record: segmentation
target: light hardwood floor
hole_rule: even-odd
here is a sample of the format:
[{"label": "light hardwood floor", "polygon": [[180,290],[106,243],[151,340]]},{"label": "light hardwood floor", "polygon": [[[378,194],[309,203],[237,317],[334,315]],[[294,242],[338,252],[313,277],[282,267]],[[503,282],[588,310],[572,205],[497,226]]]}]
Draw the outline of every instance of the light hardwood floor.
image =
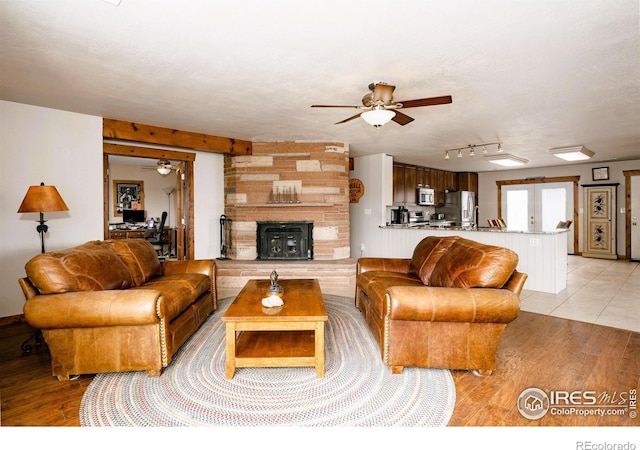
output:
[{"label": "light hardwood floor", "polygon": [[[627,304],[630,314],[621,311],[619,324],[627,326],[626,316],[634,314],[640,301],[633,293],[638,291],[638,263],[613,262],[627,269],[626,278],[607,268],[611,265],[572,256],[570,263],[570,286],[553,300],[546,297],[541,301],[549,300],[545,315],[529,311],[544,306],[535,304],[537,293],[525,293],[523,300],[523,313],[507,327],[500,346],[498,368],[491,377],[479,377],[465,371],[453,371],[457,395],[455,410],[448,426],[640,426],[640,419],[630,417],[629,412],[621,416],[547,415],[536,421],[524,418],[518,411],[517,400],[522,391],[530,387],[537,387],[546,391],[593,391],[610,394],[640,389],[640,333],[597,323],[604,320],[606,310],[618,301],[617,309]],[[26,324],[13,324],[0,327],[0,425],[5,426],[21,425],[32,426],[78,426],[80,401],[93,376],[85,375],[74,381],[60,382],[51,375],[49,357],[46,349],[27,355],[22,354],[20,344],[32,332]],[[574,308],[561,308],[567,301],[579,305],[580,301],[600,303],[583,289],[591,283],[592,292],[601,292],[606,282],[608,303],[600,306],[599,314],[589,316],[590,320],[573,320],[548,314],[567,314]],[[631,298],[625,297],[631,291]]]}]

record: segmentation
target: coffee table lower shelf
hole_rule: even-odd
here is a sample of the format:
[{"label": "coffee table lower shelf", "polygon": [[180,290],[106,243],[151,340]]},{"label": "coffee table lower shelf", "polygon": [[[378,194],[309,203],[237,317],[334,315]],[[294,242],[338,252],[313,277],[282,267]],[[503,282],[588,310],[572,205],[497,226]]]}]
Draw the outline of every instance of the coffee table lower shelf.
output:
[{"label": "coffee table lower shelf", "polygon": [[[305,322],[296,324],[288,324],[297,329],[289,330],[246,330],[253,326],[249,323],[235,324],[227,323],[226,378],[233,378],[236,368],[245,367],[315,367],[318,378],[324,376],[324,322]],[[234,325],[238,325],[244,331],[238,331]],[[301,329],[309,326],[310,329]]]}]

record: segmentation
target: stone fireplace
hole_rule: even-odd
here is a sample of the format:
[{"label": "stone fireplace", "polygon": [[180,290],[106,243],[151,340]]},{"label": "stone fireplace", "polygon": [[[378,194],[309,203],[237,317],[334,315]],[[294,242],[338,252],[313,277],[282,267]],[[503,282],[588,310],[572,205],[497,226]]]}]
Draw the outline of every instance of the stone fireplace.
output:
[{"label": "stone fireplace", "polygon": [[262,259],[257,238],[259,222],[285,222],[312,223],[309,233],[306,250],[307,254],[297,245],[296,250],[303,251],[295,258],[321,260],[337,260],[350,258],[349,209],[349,163],[348,146],[343,143],[327,142],[255,142],[250,156],[225,156],[225,215],[231,219],[233,240],[227,256],[235,260],[251,260]]},{"label": "stone fireplace", "polygon": [[264,260],[313,260],[313,222],[257,222],[257,250],[258,254],[257,259]]}]

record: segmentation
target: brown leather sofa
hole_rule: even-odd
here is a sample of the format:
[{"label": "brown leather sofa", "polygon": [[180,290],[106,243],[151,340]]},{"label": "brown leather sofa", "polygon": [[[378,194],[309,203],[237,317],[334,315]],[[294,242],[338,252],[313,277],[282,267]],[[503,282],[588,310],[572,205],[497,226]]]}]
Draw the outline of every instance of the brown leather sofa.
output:
[{"label": "brown leather sofa", "polygon": [[518,256],[510,249],[482,244],[457,236],[439,237],[430,235],[417,245],[411,258],[360,258],[357,264],[355,305],[363,314],[380,347],[382,360],[390,366],[392,373],[401,373],[405,366],[473,370],[482,375],[490,375],[496,367],[497,349],[505,326],[519,315],[520,307],[519,295],[527,278],[526,274],[516,271]]},{"label": "brown leather sofa", "polygon": [[167,261],[161,264],[152,245],[144,239],[93,241],[65,250],[37,255],[25,265],[26,277],[18,280],[27,300],[24,307],[25,320],[35,328],[41,330],[50,352],[53,375],[60,380],[68,380],[71,375],[93,373],[134,371],[145,370],[149,376],[159,376],[179,348],[198,328],[217,307],[216,268],[214,260]]}]

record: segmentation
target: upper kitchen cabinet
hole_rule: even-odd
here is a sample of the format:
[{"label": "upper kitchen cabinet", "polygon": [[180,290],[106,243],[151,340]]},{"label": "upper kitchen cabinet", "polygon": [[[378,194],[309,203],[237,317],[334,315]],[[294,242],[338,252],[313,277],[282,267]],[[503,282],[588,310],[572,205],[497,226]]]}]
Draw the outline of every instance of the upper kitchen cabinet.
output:
[{"label": "upper kitchen cabinet", "polygon": [[478,193],[478,174],[473,172],[457,172],[457,179],[458,189],[462,191],[469,191],[473,192]]},{"label": "upper kitchen cabinet", "polygon": [[477,173],[467,172],[458,173],[449,171],[395,162],[393,164],[393,204],[416,205],[416,189],[418,185],[427,186],[435,190],[435,204],[444,204],[444,195],[446,191],[469,190],[477,193],[478,187],[478,177]]},{"label": "upper kitchen cabinet", "polygon": [[415,205],[416,203],[417,173],[417,168],[416,166],[399,163],[394,163],[393,168],[393,199],[395,204]]}]

